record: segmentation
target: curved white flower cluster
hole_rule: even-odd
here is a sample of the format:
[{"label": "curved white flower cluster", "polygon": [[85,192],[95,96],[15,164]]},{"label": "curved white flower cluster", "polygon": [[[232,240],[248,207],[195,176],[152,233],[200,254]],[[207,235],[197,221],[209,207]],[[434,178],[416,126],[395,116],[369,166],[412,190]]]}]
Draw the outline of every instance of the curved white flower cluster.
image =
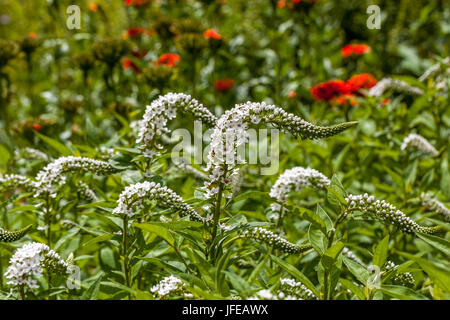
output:
[{"label": "curved white flower cluster", "polygon": [[[294,191],[299,192],[304,188],[311,187],[319,189],[323,189],[330,184],[330,180],[320,172],[314,169],[299,167],[294,167],[294,168],[286,170],[277,180],[271,189],[269,195],[274,198],[281,202],[286,202],[289,192]],[[277,211],[281,209],[280,205],[276,203],[271,205],[272,210]]]},{"label": "curved white flower cluster", "polygon": [[186,297],[187,298],[192,298],[192,295],[184,292],[184,283],[178,278],[172,275],[167,277],[163,279],[157,284],[150,289],[151,292],[155,294],[160,298],[163,298],[170,294],[171,295],[182,295]]},{"label": "curved white flower cluster", "polygon": [[39,288],[36,278],[40,278],[43,273],[43,268],[47,269],[51,272],[55,272],[63,274],[67,273],[69,265],[54,251],[49,249],[48,245],[36,242],[29,243],[16,250],[16,251],[10,260],[10,264],[4,275],[8,280],[8,284],[15,286],[23,286],[30,289],[35,289]]},{"label": "curved white flower cluster", "polygon": [[211,137],[210,151],[208,155],[208,163],[207,167],[210,172],[210,182],[205,183],[208,195],[212,196],[217,193],[219,189],[217,185],[221,183],[227,186],[234,183],[232,182],[238,178],[239,172],[237,166],[245,163],[245,159],[240,158],[238,154],[238,148],[248,141],[248,134],[247,130],[250,123],[254,124],[265,123],[273,126],[284,132],[288,132],[299,138],[305,139],[326,138],[337,134],[347,129],[356,124],[356,122],[349,122],[329,127],[325,127],[317,126],[304,120],[299,117],[289,113],[278,107],[264,103],[246,102],[247,103],[237,105],[232,109],[227,111],[221,116],[217,122]]},{"label": "curved white flower cluster", "polygon": [[293,279],[286,278],[282,278],[281,280],[280,278],[281,287],[280,289],[285,292],[292,296],[298,297],[305,300],[318,300],[317,296],[310,290],[300,282],[297,282]]},{"label": "curved white flower cluster", "polygon": [[272,293],[270,290],[266,289],[263,289],[255,293],[255,296],[249,297],[248,300],[278,300],[278,296]]},{"label": "curved white flower cluster", "polygon": [[156,153],[153,148],[160,149],[163,147],[157,143],[158,138],[168,131],[167,125],[167,121],[176,118],[177,108],[183,112],[192,114],[195,119],[199,119],[208,126],[213,127],[217,119],[211,112],[195,99],[188,95],[181,93],[168,93],[167,95],[161,96],[146,107],[146,110],[143,118],[138,125],[139,126],[138,137],[136,143],[141,145],[145,156],[149,158],[153,157]]},{"label": "curved white flower cluster", "polygon": [[80,196],[80,198],[85,200],[88,201],[96,201],[97,199],[97,197],[94,191],[85,183],[81,181],[77,183],[77,192]]},{"label": "curved white flower cluster", "polygon": [[[414,287],[415,283],[415,280],[412,274],[408,272],[404,273],[396,273],[392,279],[394,283],[403,285],[409,287]],[[388,272],[393,269],[398,268],[398,265],[396,265],[391,261],[387,261],[385,265],[385,272]]]},{"label": "curved white flower cluster", "polygon": [[177,167],[188,174],[192,174],[195,177],[199,179],[204,180],[208,179],[208,175],[199,170],[195,168],[191,165],[185,162],[181,161],[175,161],[176,168]]},{"label": "curved white flower cluster", "polygon": [[412,86],[403,81],[395,79],[389,78],[384,78],[379,81],[376,85],[369,90],[369,96],[380,97],[386,90],[391,89],[397,91],[402,92],[413,95],[421,95],[424,93],[422,89]]},{"label": "curved white flower cluster", "polygon": [[413,133],[411,133],[404,139],[402,144],[401,146],[401,150],[405,150],[409,148],[413,147],[423,152],[432,156],[437,156],[439,153],[425,138],[417,134]]},{"label": "curved white flower cluster", "polygon": [[114,148],[109,148],[104,146],[100,146],[97,150],[101,155],[100,156],[101,158],[106,160],[109,159],[114,156],[119,154],[119,152],[115,151]]},{"label": "curved white flower cluster", "polygon": [[446,206],[436,199],[432,198],[431,195],[430,195],[426,193],[422,193],[421,195],[421,199],[422,205],[423,206],[442,215],[446,221],[450,221],[450,210]]},{"label": "curved white flower cluster", "polygon": [[442,67],[443,66],[448,67],[446,68],[450,67],[450,57],[447,57],[444,59],[439,63],[437,63],[428,68],[419,78],[418,80],[421,81],[423,81],[435,75],[441,71]]},{"label": "curved white flower cluster", "polygon": [[74,172],[92,172],[101,175],[111,173],[115,171],[113,167],[107,162],[84,157],[66,156],[68,157],[61,157],[55,160],[39,171],[36,177],[36,181],[32,183],[36,191],[36,197],[44,193],[49,193],[52,198],[56,196],[54,189],[55,185],[61,185],[65,183],[66,179],[64,174]]},{"label": "curved white flower cluster", "polygon": [[18,157],[20,157],[28,159],[36,159],[40,160],[47,161],[49,160],[49,156],[43,152],[37,149],[27,147],[21,150],[16,150],[15,155]]},{"label": "curved white flower cluster", "polygon": [[366,265],[350,250],[346,247],[344,247],[342,251],[342,254],[351,260],[355,262],[364,267],[366,267]]},{"label": "curved white flower cluster", "polygon": [[141,183],[137,183],[126,187],[119,197],[116,208],[112,212],[116,214],[125,214],[131,217],[135,215],[135,211],[144,207],[144,200],[157,200],[159,205],[164,206],[179,211],[181,216],[189,216],[191,220],[203,222],[204,220],[192,207],[185,203],[181,197],[169,188],[161,186],[159,183],[145,181]]},{"label": "curved white flower cluster", "polygon": [[388,203],[384,200],[375,200],[374,196],[369,196],[367,193],[363,195],[350,195],[345,199],[352,211],[360,211],[364,213],[367,213],[380,220],[386,223],[390,223],[398,228],[403,232],[408,233],[420,232],[422,233],[433,234],[440,228],[436,227],[424,227],[419,225],[401,211],[397,209],[394,205]]},{"label": "curved white flower cluster", "polygon": [[245,237],[250,238],[261,241],[285,253],[292,254],[297,254],[302,253],[312,248],[310,244],[297,245],[292,243],[280,236],[266,229],[259,227],[250,230],[246,230],[241,234]]},{"label": "curved white flower cluster", "polygon": [[5,174],[4,176],[0,176],[0,188],[6,189],[11,188],[21,188],[27,190],[31,190],[33,189],[33,185],[31,179],[27,177],[21,175],[15,174]]}]

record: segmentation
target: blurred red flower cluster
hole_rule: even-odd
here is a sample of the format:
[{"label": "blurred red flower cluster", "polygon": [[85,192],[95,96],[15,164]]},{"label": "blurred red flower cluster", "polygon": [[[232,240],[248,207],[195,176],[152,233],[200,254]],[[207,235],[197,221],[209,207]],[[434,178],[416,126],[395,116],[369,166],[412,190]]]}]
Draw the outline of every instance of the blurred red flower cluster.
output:
[{"label": "blurred red flower cluster", "polygon": [[355,96],[358,95],[363,96],[362,89],[367,90],[376,85],[377,81],[371,74],[364,73],[355,75],[346,81],[335,79],[318,84],[311,89],[311,94],[314,99],[318,101],[323,101],[323,100],[341,105],[348,103],[352,105],[358,105]]},{"label": "blurred red flower cluster", "polygon": [[356,55],[356,56],[364,54],[370,52],[371,49],[370,46],[369,46],[365,44],[346,44],[341,50],[342,57],[346,58],[352,56],[352,55]]},{"label": "blurred red flower cluster", "polygon": [[125,6],[129,6],[140,7],[144,6],[150,3],[153,0],[125,0],[124,2]]},{"label": "blurred red flower cluster", "polygon": [[168,53],[161,55],[156,62],[157,65],[163,65],[172,66],[170,67],[176,66],[181,59],[181,58],[178,54],[172,53]]},{"label": "blurred red flower cluster", "polygon": [[234,86],[235,82],[233,79],[227,78],[223,78],[225,79],[220,79],[215,81],[215,90],[219,92],[226,92],[228,91]]},{"label": "blurred red flower cluster", "polygon": [[218,33],[215,29],[207,29],[203,34],[205,38],[210,39],[220,40],[222,37],[222,35]]}]

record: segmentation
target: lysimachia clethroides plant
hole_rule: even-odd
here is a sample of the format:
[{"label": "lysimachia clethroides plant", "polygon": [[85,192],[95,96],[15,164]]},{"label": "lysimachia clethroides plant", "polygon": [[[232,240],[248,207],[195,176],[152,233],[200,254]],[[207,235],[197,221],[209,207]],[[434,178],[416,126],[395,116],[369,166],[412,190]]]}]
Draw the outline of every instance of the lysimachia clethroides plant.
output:
[{"label": "lysimachia clethroides plant", "polygon": [[[189,94],[169,93],[155,99],[146,109],[142,120],[136,121],[136,145],[108,150],[109,155],[100,160],[82,156],[67,155],[52,161],[50,156],[33,151],[43,161],[51,161],[34,176],[11,174],[0,176],[1,192],[9,192],[12,201],[21,194],[36,206],[32,211],[38,218],[39,224],[12,231],[0,229],[0,242],[19,242],[4,274],[13,290],[11,295],[22,299],[31,298],[43,284],[50,290],[63,290],[56,277],[67,277],[79,254],[79,261],[92,257],[82,252],[93,247],[103,265],[83,264],[88,268],[100,270],[95,277],[85,280],[83,288],[90,288],[80,298],[95,298],[101,286],[110,288],[118,299],[272,299],[281,300],[304,299],[310,300],[347,298],[374,299],[383,291],[398,292],[415,286],[415,278],[405,267],[388,260],[389,248],[403,243],[407,237],[435,238],[443,228],[414,221],[402,207],[364,192],[355,195],[347,192],[337,175],[327,176],[322,170],[294,165],[275,177],[266,180],[268,188],[246,180],[245,170],[253,170],[238,151],[249,139],[248,129],[266,127],[278,129],[292,139],[315,140],[330,138],[356,126],[358,122],[347,122],[329,126],[316,125],[271,104],[248,102],[236,105],[218,117]],[[171,144],[169,120],[175,120],[178,113],[202,122],[209,131],[209,149],[204,167],[169,162]],[[365,241],[363,237],[350,240],[349,230],[366,224],[379,224],[385,235],[372,252],[358,251],[354,241]],[[195,198],[183,199],[170,185],[172,171],[189,175]],[[439,152],[422,137],[412,134],[403,143],[401,150],[414,148],[434,158]],[[65,259],[55,252],[77,234],[88,239]],[[423,192],[421,203],[449,217],[446,206]],[[373,96],[381,95],[390,82],[386,80]],[[249,212],[243,205],[249,198],[256,208]],[[302,267],[304,259],[308,259],[306,270]],[[72,228],[64,235],[65,228]],[[295,228],[296,238],[291,237]],[[300,149],[303,142],[297,141]],[[68,294],[77,294],[68,289]]]}]

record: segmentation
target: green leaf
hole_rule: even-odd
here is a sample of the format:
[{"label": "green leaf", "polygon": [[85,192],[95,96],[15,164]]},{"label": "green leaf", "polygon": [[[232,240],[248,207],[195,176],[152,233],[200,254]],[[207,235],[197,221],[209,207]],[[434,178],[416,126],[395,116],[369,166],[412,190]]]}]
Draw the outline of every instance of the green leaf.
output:
[{"label": "green leaf", "polygon": [[380,242],[379,242],[375,249],[373,257],[373,264],[378,266],[378,267],[382,268],[386,260],[388,255],[389,239],[389,235],[388,235]]},{"label": "green leaf", "polygon": [[7,148],[2,145],[0,145],[0,165],[4,168],[6,169],[7,167],[7,165],[11,155]]},{"label": "green leaf", "polygon": [[335,262],[336,262],[337,258],[344,247],[344,244],[340,241],[339,241],[333,245],[329,248],[328,248],[324,254],[321,259],[322,264],[326,270],[330,270]]},{"label": "green leaf", "polygon": [[102,242],[107,241],[113,238],[114,236],[114,234],[110,233],[104,233],[106,234],[101,235],[89,240],[83,244],[82,243],[82,247],[87,247],[99,242]]},{"label": "green leaf", "polygon": [[416,233],[418,237],[435,248],[439,250],[448,256],[450,256],[450,242],[442,238],[436,236],[420,233]]},{"label": "green leaf", "polygon": [[430,300],[425,296],[424,296],[417,292],[409,288],[401,286],[393,285],[383,285],[378,289],[381,291],[385,294],[397,299],[404,300]]},{"label": "green leaf", "polygon": [[308,209],[299,207],[294,207],[292,214],[295,216],[296,215],[300,216],[301,218],[306,220],[308,221],[314,226],[320,230],[326,235],[327,233],[327,228],[325,223],[321,218],[320,216],[316,214],[312,211]]},{"label": "green leaf", "polygon": [[369,272],[363,267],[359,264],[348,258],[343,256],[342,258],[344,263],[352,274],[363,284],[366,285],[369,278]]},{"label": "green leaf", "polygon": [[431,261],[402,252],[397,253],[415,262],[426,272],[433,282],[447,292],[450,292],[450,274],[447,269],[444,268]]},{"label": "green leaf", "polygon": [[162,238],[166,241],[173,247],[174,245],[174,239],[172,235],[168,230],[168,229],[160,225],[150,224],[149,223],[143,224],[137,223],[133,223],[132,225],[141,229],[148,232],[153,233]]},{"label": "green leaf", "polygon": [[353,293],[361,300],[365,300],[365,296],[363,291],[351,281],[350,281],[346,279],[340,278],[339,281],[343,286],[344,288],[349,290]]},{"label": "green leaf", "polygon": [[330,185],[328,188],[328,192],[327,196],[328,200],[331,204],[335,206],[339,206],[339,204],[345,205],[346,204],[345,197],[346,193],[345,190],[337,176],[334,173],[331,180]]},{"label": "green leaf", "polygon": [[37,136],[47,144],[55,150],[60,154],[64,156],[68,156],[73,154],[73,152],[66,146],[60,142],[57,141],[51,138],[41,134],[36,131],[34,131]]},{"label": "green leaf", "polygon": [[310,280],[302,273],[293,266],[279,258],[275,256],[271,255],[270,256],[271,260],[278,264],[280,267],[290,274],[295,278],[302,283],[309,289],[317,296],[319,296],[319,292],[318,291]]},{"label": "green leaf", "polygon": [[97,275],[97,278],[94,283],[90,285],[86,291],[85,291],[81,297],[81,300],[94,300],[98,299],[98,295],[102,278],[104,274],[103,271],[99,271],[101,272]]},{"label": "green leaf", "polygon": [[315,250],[315,251],[321,255],[325,253],[327,246],[327,240],[324,233],[313,225],[312,224],[309,226],[308,233],[308,237],[309,241]]},{"label": "green leaf", "polygon": [[317,205],[316,214],[317,216],[321,218],[321,219],[324,223],[326,228],[326,233],[327,233],[333,228],[333,224],[332,221],[328,215],[320,205]]}]

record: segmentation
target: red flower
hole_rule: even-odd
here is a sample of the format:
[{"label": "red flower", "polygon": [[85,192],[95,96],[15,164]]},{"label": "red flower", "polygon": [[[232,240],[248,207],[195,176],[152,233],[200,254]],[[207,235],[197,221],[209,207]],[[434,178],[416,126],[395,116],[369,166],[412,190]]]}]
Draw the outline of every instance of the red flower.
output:
[{"label": "red flower", "polygon": [[36,124],[32,124],[34,125],[32,126],[34,130],[38,131],[42,129],[42,126],[40,124],[34,123]]},{"label": "red flower", "polygon": [[364,73],[362,74],[358,74],[351,77],[347,82],[352,92],[356,92],[361,89],[369,89],[376,85],[377,81],[371,74]]},{"label": "red flower", "polygon": [[286,5],[291,9],[296,5],[302,2],[302,0],[279,0],[277,4],[277,7],[280,9],[284,8]]},{"label": "red flower", "polygon": [[358,102],[353,94],[342,94],[344,95],[340,95],[330,100],[331,103],[339,105],[344,105],[349,104],[353,106],[359,105],[358,104]]},{"label": "red flower", "polygon": [[130,37],[135,37],[139,36],[143,34],[145,30],[142,27],[138,26],[139,27],[130,28],[126,30],[126,34]]},{"label": "red flower", "polygon": [[215,29],[207,29],[203,34],[205,38],[209,39],[209,38],[217,40],[220,40],[222,37],[222,35],[218,33]]},{"label": "red flower", "polygon": [[295,91],[296,90],[293,90],[288,93],[288,98],[295,98],[297,95]]},{"label": "red flower", "polygon": [[215,90],[219,92],[224,92],[228,91],[234,86],[235,82],[234,80],[227,78],[223,78],[225,79],[219,79],[215,81]]},{"label": "red flower", "polygon": [[125,6],[130,6],[141,7],[147,5],[152,0],[125,0],[124,2]]},{"label": "red flower", "polygon": [[347,44],[349,45],[345,45],[341,50],[341,53],[344,58],[348,57],[352,55],[361,55],[370,52],[371,49],[370,46],[369,46],[365,44]]},{"label": "red flower", "polygon": [[390,99],[386,98],[385,98],[381,101],[381,105],[387,105],[392,101]]},{"label": "red flower", "polygon": [[29,32],[27,36],[30,38],[37,39],[37,34],[34,32]]},{"label": "red flower", "polygon": [[124,57],[122,61],[122,67],[124,70],[131,69],[129,68],[133,69],[133,71],[137,73],[141,73],[141,69],[138,67],[134,61],[127,57]]},{"label": "red flower", "polygon": [[340,95],[347,94],[351,92],[349,85],[345,81],[341,80],[331,80],[326,82],[320,83],[311,89],[311,94],[314,99],[318,101],[326,100],[330,100],[335,97]]},{"label": "red flower", "polygon": [[161,55],[156,62],[157,65],[167,65],[172,67],[176,65],[180,61],[181,57],[177,54],[171,53],[167,53],[162,55]]},{"label": "red flower", "polygon": [[98,5],[94,2],[89,2],[88,5],[89,10],[93,12],[97,12],[98,10]]}]

